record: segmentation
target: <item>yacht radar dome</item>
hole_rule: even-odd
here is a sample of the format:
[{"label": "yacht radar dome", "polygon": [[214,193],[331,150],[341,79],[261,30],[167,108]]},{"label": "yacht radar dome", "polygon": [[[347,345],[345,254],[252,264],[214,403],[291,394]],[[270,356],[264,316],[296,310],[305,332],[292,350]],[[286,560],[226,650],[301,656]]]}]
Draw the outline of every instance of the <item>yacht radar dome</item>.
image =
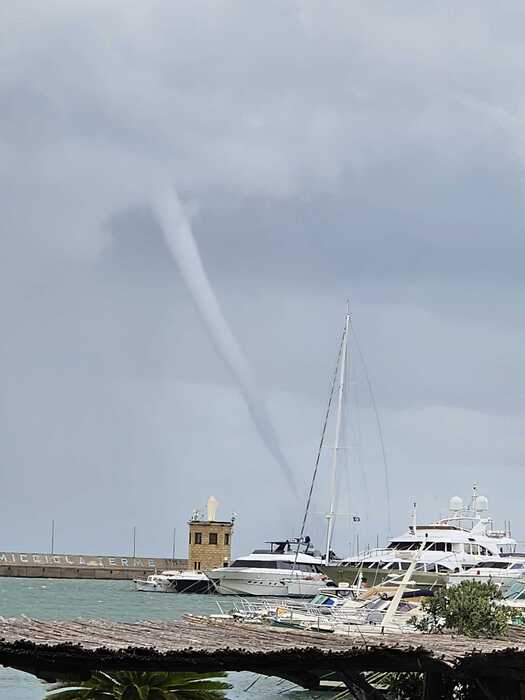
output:
[{"label": "yacht radar dome", "polygon": [[488,510],[488,499],[484,496],[476,496],[475,499],[475,507],[476,511],[483,512],[489,511]]},{"label": "yacht radar dome", "polygon": [[449,510],[452,512],[458,512],[463,510],[463,502],[462,498],[458,496],[455,496],[450,499],[449,504]]}]

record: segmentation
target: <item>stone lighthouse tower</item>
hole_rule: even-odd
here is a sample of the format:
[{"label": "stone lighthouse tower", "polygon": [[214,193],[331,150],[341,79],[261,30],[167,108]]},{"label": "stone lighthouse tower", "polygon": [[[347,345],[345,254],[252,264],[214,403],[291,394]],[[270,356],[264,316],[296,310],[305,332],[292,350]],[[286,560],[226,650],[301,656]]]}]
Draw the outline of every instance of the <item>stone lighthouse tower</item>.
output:
[{"label": "stone lighthouse tower", "polygon": [[229,521],[220,521],[216,519],[218,501],[212,496],[208,499],[207,508],[207,516],[206,520],[199,511],[194,511],[188,524],[189,532],[188,570],[208,570],[229,565],[231,558],[231,546],[234,518]]}]

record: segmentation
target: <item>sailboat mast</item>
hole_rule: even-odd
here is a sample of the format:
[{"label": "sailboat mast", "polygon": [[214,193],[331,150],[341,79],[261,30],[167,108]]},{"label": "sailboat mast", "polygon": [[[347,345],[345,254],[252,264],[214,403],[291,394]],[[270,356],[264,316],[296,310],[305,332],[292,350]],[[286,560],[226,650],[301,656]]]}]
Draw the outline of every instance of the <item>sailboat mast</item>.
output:
[{"label": "sailboat mast", "polygon": [[340,448],[340,440],[343,406],[344,388],[346,372],[347,356],[348,337],[350,326],[350,313],[346,313],[345,323],[342,341],[342,348],[338,392],[338,397],[335,432],[335,439],[333,451],[331,484],[330,507],[326,517],[328,521],[325,560],[328,565],[329,562],[329,556],[331,549],[335,517],[337,478],[337,466],[338,452]]}]

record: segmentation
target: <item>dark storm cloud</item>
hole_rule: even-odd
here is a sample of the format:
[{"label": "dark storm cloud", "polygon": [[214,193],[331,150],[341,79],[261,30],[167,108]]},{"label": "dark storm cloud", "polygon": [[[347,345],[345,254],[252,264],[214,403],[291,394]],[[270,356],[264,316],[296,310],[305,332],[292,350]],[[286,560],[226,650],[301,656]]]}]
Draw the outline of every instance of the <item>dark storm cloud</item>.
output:
[{"label": "dark storm cloud", "polygon": [[[0,394],[2,492],[12,495],[1,516],[8,546],[36,548],[35,535],[54,514],[62,524],[62,547],[123,549],[133,520],[139,519],[145,549],[165,551],[174,520],[181,529],[189,512],[213,491],[227,512],[239,510],[240,548],[295,528],[298,521],[222,363],[210,345],[146,204],[154,182],[169,177],[182,192],[205,263],[226,315],[268,391],[271,411],[286,453],[306,491],[347,296],[377,391],[391,460],[395,525],[403,527],[413,497],[429,517],[444,509],[449,494],[466,491],[474,478],[493,495],[498,516],[516,519],[520,504],[502,485],[519,481],[525,457],[521,439],[525,380],[523,365],[523,196],[525,148],[523,9],[521,3],[447,3],[205,2],[196,4],[99,2],[75,2],[5,4],[0,11],[0,175],[2,206]],[[368,533],[384,530],[384,495],[372,477],[382,466],[359,360],[352,355],[362,416],[362,457],[351,456],[345,509],[367,512]],[[18,497],[40,518],[34,527],[19,517]],[[429,479],[437,470],[447,475],[427,494]],[[352,534],[344,524],[338,541],[343,550]],[[316,515],[312,527],[320,534],[323,519]],[[356,432],[357,406],[349,415]],[[318,511],[327,498],[320,488]],[[101,517],[93,523],[93,502]]]}]

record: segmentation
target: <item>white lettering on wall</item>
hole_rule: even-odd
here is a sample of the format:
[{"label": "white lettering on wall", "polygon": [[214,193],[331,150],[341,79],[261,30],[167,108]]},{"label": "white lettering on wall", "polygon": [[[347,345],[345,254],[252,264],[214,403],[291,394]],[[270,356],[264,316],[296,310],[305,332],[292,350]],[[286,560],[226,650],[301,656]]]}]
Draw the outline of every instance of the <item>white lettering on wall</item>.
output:
[{"label": "white lettering on wall", "polygon": [[163,570],[173,565],[177,560],[149,558],[149,559],[121,557],[107,557],[99,556],[89,560],[84,557],[77,555],[47,555],[34,553],[4,552],[0,552],[0,566],[3,565],[19,564],[24,565],[56,565],[81,566],[107,568],[127,568],[132,567],[142,569],[155,569]]}]

